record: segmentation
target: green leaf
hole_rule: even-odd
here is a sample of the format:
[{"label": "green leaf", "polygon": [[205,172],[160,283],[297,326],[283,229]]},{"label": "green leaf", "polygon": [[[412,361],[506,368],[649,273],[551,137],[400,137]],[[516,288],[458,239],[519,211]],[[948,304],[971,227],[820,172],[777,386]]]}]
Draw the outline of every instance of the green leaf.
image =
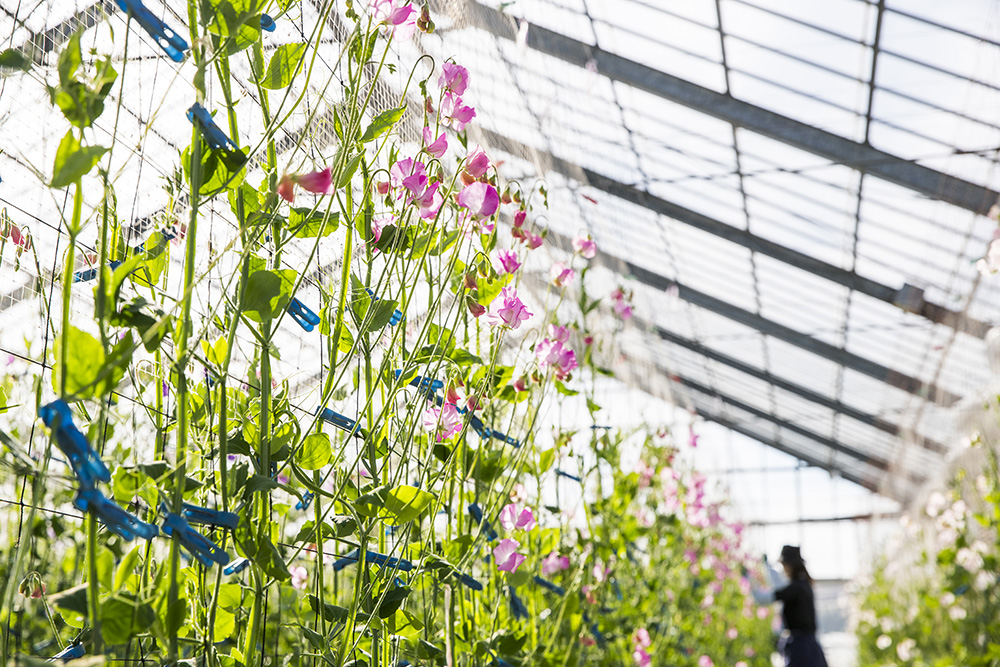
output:
[{"label": "green leaf", "polygon": [[542,474],[548,470],[554,462],[558,447],[553,446],[553,447],[541,452],[539,456],[538,474]]},{"label": "green leaf", "polygon": [[390,634],[405,637],[411,637],[417,635],[424,627],[422,622],[413,614],[404,610],[398,610],[386,620],[386,627]]},{"label": "green leaf", "polygon": [[[104,365],[105,355],[101,343],[93,336],[71,325],[56,341],[55,350],[55,365],[52,377],[54,389],[59,392],[65,375],[66,393],[88,399],[96,395],[98,377]],[[62,351],[64,345],[66,349],[65,368],[62,363],[63,356]]]},{"label": "green leaf", "polygon": [[78,613],[84,615],[88,614],[87,601],[87,584],[85,583],[59,592],[49,596],[49,602],[59,609]]},{"label": "green leaf", "polygon": [[329,436],[325,433],[315,433],[306,437],[295,456],[296,463],[302,468],[306,470],[317,470],[328,464],[332,457],[332,448]]},{"label": "green leaf", "polygon": [[349,185],[361,162],[364,156],[363,150],[356,155],[347,163],[341,176],[337,184],[338,188],[344,189]]},{"label": "green leaf", "polygon": [[418,518],[429,506],[435,499],[435,495],[412,486],[401,485],[388,490],[385,495],[384,507],[391,515],[391,523],[402,524]]},{"label": "green leaf", "polygon": [[328,518],[328,521],[323,523],[320,531],[321,535],[319,541],[317,538],[314,521],[308,521],[303,525],[294,541],[299,542],[316,542],[323,540],[338,538],[345,538],[354,534],[358,526],[356,520],[349,516],[334,515]]},{"label": "green leaf", "polygon": [[[327,622],[342,622],[347,620],[349,613],[349,609],[335,605],[326,603],[322,605],[322,611],[324,618]],[[310,606],[314,613],[319,615],[321,607],[319,599],[313,595],[309,595],[308,599]]]},{"label": "green leaf", "polygon": [[364,133],[361,139],[361,143],[366,143],[380,136],[390,130],[401,118],[407,107],[403,106],[398,108],[390,109],[379,114],[375,117]]},{"label": "green leaf", "polygon": [[557,380],[553,383],[558,393],[566,396],[574,396],[580,393],[578,391],[567,388],[562,381]]},{"label": "green leaf", "polygon": [[258,0],[202,0],[201,7],[202,11],[201,15],[206,19],[209,32],[225,37],[236,37],[239,33],[241,26],[257,16],[259,28],[259,15],[264,7],[265,3]]},{"label": "green leaf", "polygon": [[269,62],[266,72],[259,82],[263,88],[274,90],[284,88],[290,84],[300,64],[305,53],[306,47],[305,43],[290,43],[278,47]]},{"label": "green leaf", "polygon": [[261,322],[272,319],[277,316],[286,309],[292,297],[292,291],[297,275],[295,271],[288,269],[280,270],[259,270],[252,273],[248,279],[245,297],[241,310],[250,319],[257,322]]},{"label": "green leaf", "polygon": [[393,589],[386,594],[379,605],[377,611],[379,617],[385,619],[392,615],[398,610],[402,603],[411,592],[410,588],[402,586]]},{"label": "green leaf", "polygon": [[129,594],[119,594],[111,597],[104,601],[101,607],[101,630],[104,640],[110,644],[123,644],[136,635],[146,631],[155,622],[155,613],[150,605],[141,603],[133,596]]},{"label": "green leaf", "polygon": [[365,313],[372,318],[365,323],[364,330],[370,332],[378,331],[386,326],[392,318],[397,308],[397,302],[393,300],[379,299],[369,309],[369,313]]},{"label": "green leaf", "polygon": [[140,547],[138,544],[124,556],[116,571],[114,579],[113,591],[118,592],[134,575],[134,570],[139,558],[139,551]]},{"label": "green leaf", "polygon": [[278,483],[273,479],[269,477],[255,474],[248,481],[245,487],[245,493],[247,497],[258,492],[266,492],[278,487]]},{"label": "green leaf", "polygon": [[53,170],[53,176],[50,186],[54,188],[66,187],[76,182],[91,171],[108,149],[100,146],[83,148],[70,129],[61,141],[57,150]]},{"label": "green leaf", "polygon": [[110,591],[113,585],[114,559],[114,555],[109,551],[103,550],[97,554],[96,562],[97,576],[100,583],[103,588]]},{"label": "green leaf", "polygon": [[30,71],[33,62],[20,51],[12,48],[0,52],[0,67],[23,70],[22,71],[26,72]]},{"label": "green leaf", "polygon": [[288,230],[295,238],[312,238],[328,236],[339,228],[339,213],[331,213],[327,219],[326,212],[304,208],[292,208],[288,220]]},{"label": "green leaf", "polygon": [[380,511],[385,508],[385,496],[388,490],[388,485],[378,487],[367,493],[360,495],[353,503],[357,512],[363,516],[372,517],[378,516]]}]

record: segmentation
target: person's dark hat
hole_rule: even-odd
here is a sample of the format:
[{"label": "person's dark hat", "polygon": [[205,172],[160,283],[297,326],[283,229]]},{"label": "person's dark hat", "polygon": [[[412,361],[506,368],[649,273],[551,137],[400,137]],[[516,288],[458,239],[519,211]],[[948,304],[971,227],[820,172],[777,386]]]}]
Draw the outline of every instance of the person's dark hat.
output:
[{"label": "person's dark hat", "polygon": [[779,563],[792,565],[805,563],[801,556],[800,547],[788,545],[784,545],[781,551],[781,555],[779,559]]}]

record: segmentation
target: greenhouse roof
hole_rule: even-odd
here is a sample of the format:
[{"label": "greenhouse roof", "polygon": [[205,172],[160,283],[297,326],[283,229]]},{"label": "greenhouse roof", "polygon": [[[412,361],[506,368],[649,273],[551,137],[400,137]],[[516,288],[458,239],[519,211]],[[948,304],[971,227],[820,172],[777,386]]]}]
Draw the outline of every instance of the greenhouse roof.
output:
[{"label": "greenhouse roof", "polygon": [[[545,178],[549,189],[548,246],[557,259],[579,232],[590,232],[601,249],[590,274],[595,294],[622,285],[634,292],[635,317],[623,328],[613,369],[620,379],[685,407],[692,412],[865,487],[902,500],[909,499],[958,444],[955,413],[990,382],[985,339],[1000,304],[1000,285],[976,269],[998,224],[986,216],[1000,188],[995,166],[1000,137],[995,112],[1000,96],[996,6],[984,1],[960,3],[839,0],[819,4],[777,0],[693,0],[665,3],[624,0],[538,0],[488,5],[469,0],[433,1],[436,34],[399,47],[403,55],[459,59],[476,83],[469,96],[483,111],[469,136],[488,148],[510,178]],[[144,34],[106,36],[93,28],[88,46],[108,47],[131,68],[118,123],[129,127],[137,151],[116,182],[120,211],[129,211],[138,231],[168,205],[160,178],[172,174],[191,129],[182,112],[192,95],[188,75],[164,61]],[[46,169],[62,135],[44,85],[35,74],[9,73],[0,83],[0,204],[13,216],[38,222],[39,257],[58,273],[59,220],[68,202],[55,201],[31,171]],[[111,2],[40,0],[29,13],[16,0],[0,0],[3,47],[25,48],[43,65],[78,26],[91,27],[109,13],[113,30],[124,32],[125,18]],[[2,286],[0,309],[25,307],[34,283],[22,274]],[[318,1],[274,35],[275,43],[296,41],[319,19]],[[183,3],[166,0],[164,17],[184,20]],[[291,129],[280,138],[288,148],[296,143]],[[398,91],[376,90],[387,104]],[[299,357],[319,354],[303,342]],[[216,214],[224,221],[229,207],[222,201]],[[401,90],[408,72],[397,72]]]}]

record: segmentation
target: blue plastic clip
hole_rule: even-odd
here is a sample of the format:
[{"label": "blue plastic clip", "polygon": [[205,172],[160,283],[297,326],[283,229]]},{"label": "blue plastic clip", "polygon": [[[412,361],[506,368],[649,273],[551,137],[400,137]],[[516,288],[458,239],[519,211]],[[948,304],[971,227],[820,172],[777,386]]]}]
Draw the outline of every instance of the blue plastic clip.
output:
[{"label": "blue plastic clip", "polygon": [[[382,554],[370,551],[366,551],[366,562],[372,564],[387,568],[396,569],[400,571],[411,571],[413,567],[412,563],[406,560],[387,556]],[[359,552],[356,548],[333,563],[333,567],[334,571],[339,571],[343,569],[347,566],[358,561]]]},{"label": "blue plastic clip", "polygon": [[265,13],[260,15],[260,26],[261,30],[269,32],[274,32],[276,27],[273,19],[267,14]]},{"label": "blue plastic clip", "polygon": [[574,481],[582,483],[582,479],[579,477],[566,472],[556,467],[555,471],[558,476],[562,476]]},{"label": "blue plastic clip", "polygon": [[196,123],[200,126],[204,138],[206,142],[211,148],[226,150],[236,153],[240,153],[239,148],[235,144],[217,125],[211,115],[201,104],[197,102],[191,106],[187,112],[187,117],[191,123]]},{"label": "blue plastic clip", "polygon": [[481,583],[466,574],[455,571],[453,573],[456,578],[464,585],[475,591],[482,591],[484,587]]},{"label": "blue plastic clip", "polygon": [[539,576],[535,576],[533,580],[537,584],[543,588],[561,596],[565,595],[565,589]]},{"label": "blue plastic clip", "polygon": [[616,580],[612,580],[611,585],[612,583],[612,588],[618,600],[621,601],[623,600],[623,594],[620,586]]},{"label": "blue plastic clip", "polygon": [[60,660],[67,661],[83,657],[86,653],[84,646],[81,644],[71,644],[48,660],[50,661]]},{"label": "blue plastic clip", "polygon": [[315,495],[312,492],[306,491],[303,495],[302,499],[295,504],[295,509],[304,511],[308,509]]},{"label": "blue plastic clip", "polygon": [[482,525],[483,531],[486,535],[489,541],[493,541],[498,538],[498,534],[492,527],[489,522],[485,520],[481,509],[476,502],[468,504],[468,510],[473,519],[478,523]]},{"label": "blue plastic clip", "polygon": [[229,555],[216,544],[191,528],[187,521],[181,516],[168,511],[165,502],[160,508],[165,517],[162,525],[163,533],[168,537],[176,538],[185,549],[197,560],[206,567],[210,567],[213,562],[223,565],[228,564],[230,560]]},{"label": "blue plastic clip", "polygon": [[324,408],[320,413],[321,419],[343,430],[353,434],[357,437],[362,437],[357,426],[357,422],[328,408]]},{"label": "blue plastic clip", "polygon": [[510,606],[511,611],[516,619],[527,619],[529,615],[527,609],[524,604],[516,594],[514,587],[509,586]]},{"label": "blue plastic clip", "polygon": [[290,302],[287,308],[288,313],[305,331],[310,332],[314,330],[314,327],[320,323],[320,318],[297,298],[293,298]]},{"label": "blue plastic clip", "polygon": [[182,515],[185,520],[192,524],[216,526],[236,530],[238,524],[239,518],[236,513],[210,509],[197,506],[187,503],[183,503],[182,508]]},{"label": "blue plastic clip", "polygon": [[470,419],[470,425],[482,439],[494,438],[511,445],[516,448],[520,448],[520,442],[516,439],[496,430],[486,427],[478,417],[472,416]]},{"label": "blue plastic clip", "polygon": [[[389,321],[389,326],[396,326],[402,320],[403,316],[402,312],[398,309],[395,309]],[[366,288],[367,293],[371,296],[373,302],[378,301],[379,299],[370,288]]]},{"label": "blue plastic clip", "polygon": [[112,480],[110,471],[91,446],[84,435],[74,424],[71,409],[62,399],[58,399],[39,408],[39,415],[46,426],[53,430],[57,446],[67,457],[83,488],[88,489],[95,487],[98,481],[108,483]]},{"label": "blue plastic clip", "polygon": [[101,491],[95,488],[81,488],[73,501],[74,506],[82,512],[93,512],[104,526],[128,542],[137,537],[147,540],[157,536],[159,532],[157,526],[143,521],[107,498]]},{"label": "blue plastic clip", "polygon": [[[95,267],[75,272],[73,280],[73,283],[88,282],[97,278],[99,274],[98,268]],[[109,264],[112,271],[118,268],[122,263],[116,260],[111,260]]]},{"label": "blue plastic clip", "polygon": [[[419,376],[415,376],[409,383],[409,385],[422,389],[427,389],[430,391],[436,391],[444,388],[444,382],[435,379]],[[395,371],[395,376],[398,380],[403,372],[400,368]]]},{"label": "blue plastic clip", "polygon": [[174,62],[181,62],[184,58],[184,52],[189,48],[187,43],[184,39],[155,16],[143,4],[140,0],[115,0],[121,10],[127,12],[157,43]]},{"label": "blue plastic clip", "polygon": [[614,427],[606,425],[605,425],[592,425],[589,427],[593,430],[597,430],[600,429],[609,430]]},{"label": "blue plastic clip", "polygon": [[226,567],[224,568],[223,573],[226,575],[231,575],[243,572],[250,564],[250,560],[246,558],[242,557],[234,560]]},{"label": "blue plastic clip", "polygon": [[589,627],[598,645],[602,648],[606,646],[606,641],[603,635],[600,631],[597,623],[595,622],[591,623],[590,619],[587,613],[583,613],[583,617],[584,623],[590,624]]}]

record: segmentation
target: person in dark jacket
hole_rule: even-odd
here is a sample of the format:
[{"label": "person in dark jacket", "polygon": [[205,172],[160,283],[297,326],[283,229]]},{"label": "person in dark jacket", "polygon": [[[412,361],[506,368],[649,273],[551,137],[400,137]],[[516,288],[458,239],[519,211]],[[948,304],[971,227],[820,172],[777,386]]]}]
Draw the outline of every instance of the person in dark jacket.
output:
[{"label": "person in dark jacket", "polygon": [[807,570],[799,547],[784,545],[779,560],[789,581],[787,585],[774,591],[774,599],[782,602],[782,619],[786,631],[778,645],[785,658],[785,667],[827,667],[827,662],[815,634],[817,629],[812,580]]}]

